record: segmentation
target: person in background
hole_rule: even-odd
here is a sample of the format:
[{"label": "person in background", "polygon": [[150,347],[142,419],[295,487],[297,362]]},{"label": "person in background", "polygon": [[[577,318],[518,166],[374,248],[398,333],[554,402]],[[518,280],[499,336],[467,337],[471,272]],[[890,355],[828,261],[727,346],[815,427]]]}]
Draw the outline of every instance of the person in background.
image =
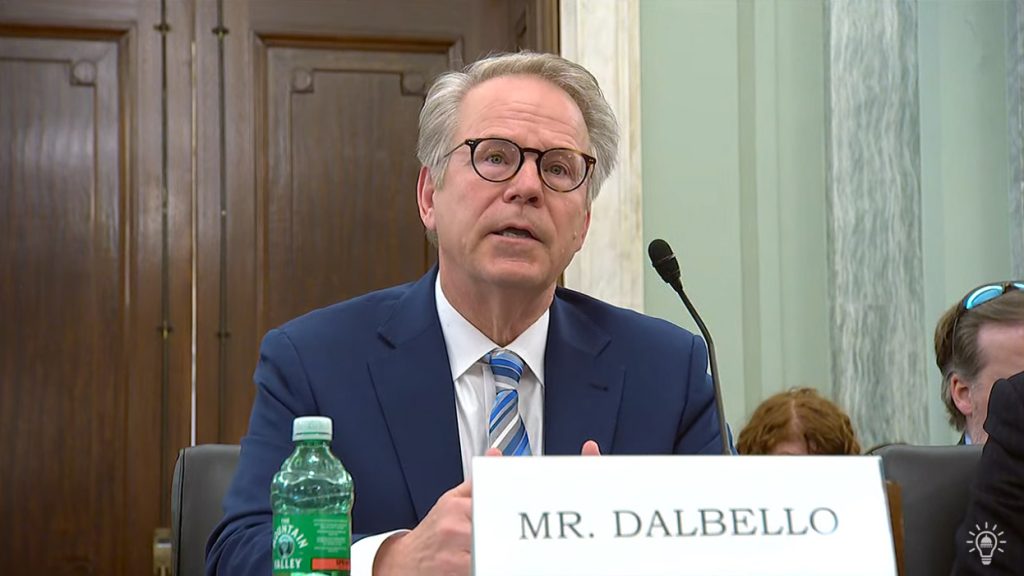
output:
[{"label": "person in background", "polygon": [[516,53],[492,56],[435,80],[420,115],[418,151],[421,167],[415,196],[426,233],[437,248],[438,265],[416,282],[375,292],[313,312],[270,331],[263,340],[255,375],[256,395],[235,478],[224,499],[225,517],[209,538],[207,574],[250,576],[271,573],[270,480],[292,449],[289,430],[296,415],[331,416],[335,428],[332,449],[352,475],[354,484],[352,576],[469,575],[471,562],[471,459],[493,453],[521,456],[549,454],[709,454],[723,451],[714,394],[707,372],[707,352],[703,340],[671,323],[616,307],[558,285],[558,279],[585,242],[593,202],[615,163],[619,127],[594,77],[582,67],[553,54]]},{"label": "person in background", "polygon": [[[984,446],[975,476],[970,500],[964,521],[957,533],[955,575],[1024,575],[1024,371],[1007,379],[997,381],[991,388],[987,417],[984,426],[988,439]],[[982,556],[988,556],[989,564],[983,563]],[[991,538],[987,544],[980,541],[986,537]]]},{"label": "person in background", "polygon": [[942,376],[942,396],[951,424],[962,433],[960,444],[984,444],[987,438],[984,427],[991,388],[996,380],[1024,371],[1024,281],[1010,281],[985,284],[972,290],[945,312],[937,323],[934,342],[936,363]]},{"label": "person in background", "polygon": [[861,449],[849,417],[843,410],[811,388],[795,388],[774,395],[760,404],[740,433],[737,448],[740,455],[859,455]]}]

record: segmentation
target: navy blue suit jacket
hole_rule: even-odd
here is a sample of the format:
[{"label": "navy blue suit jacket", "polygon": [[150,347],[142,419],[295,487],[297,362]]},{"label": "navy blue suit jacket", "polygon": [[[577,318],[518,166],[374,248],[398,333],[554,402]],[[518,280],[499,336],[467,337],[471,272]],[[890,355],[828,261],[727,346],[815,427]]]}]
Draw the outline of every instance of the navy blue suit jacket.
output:
[{"label": "navy blue suit jacket", "polygon": [[[209,538],[207,574],[250,575],[271,572],[271,515],[268,489],[273,476],[293,448],[290,435],[293,418],[303,415],[327,415],[334,420],[333,450],[353,476],[355,492],[352,520],[355,537],[417,526],[442,494],[463,481],[454,385],[435,303],[436,268],[417,282],[376,292],[312,312],[271,331],[264,337],[254,378],[257,388],[248,434],[242,439],[239,468],[224,501],[225,517]],[[706,373],[707,355],[703,340],[668,322],[615,307],[573,291],[558,288],[552,305],[545,357],[544,454],[578,454],[587,439],[597,440],[603,454],[713,454],[722,451],[712,385]]]},{"label": "navy blue suit jacket", "polygon": [[[955,575],[1024,575],[1024,372],[1006,379],[997,381],[991,390],[984,428],[989,435],[975,475],[969,505],[955,542],[956,552]],[[973,543],[967,543],[985,527],[992,528],[1004,542],[993,552],[990,565],[983,565]]]}]

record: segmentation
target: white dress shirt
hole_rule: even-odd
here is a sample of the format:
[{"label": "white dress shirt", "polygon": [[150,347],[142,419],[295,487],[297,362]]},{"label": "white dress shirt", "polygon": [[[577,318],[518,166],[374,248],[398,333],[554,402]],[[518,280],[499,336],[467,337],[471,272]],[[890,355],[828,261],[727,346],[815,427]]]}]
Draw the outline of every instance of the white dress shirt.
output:
[{"label": "white dress shirt", "polygon": [[[469,322],[449,302],[442,291],[439,276],[435,284],[435,302],[450,364],[452,381],[455,387],[456,407],[464,479],[470,479],[473,456],[483,456],[488,446],[489,415],[497,392],[492,373],[483,357],[498,346]],[[548,310],[506,348],[524,360],[524,370],[517,389],[519,394],[519,410],[527,430],[532,455],[541,455],[543,447],[543,399],[544,359],[550,314]],[[386,538],[402,530],[366,537],[351,546],[352,576],[371,576],[373,563],[377,551]]]},{"label": "white dress shirt", "polygon": [[[496,388],[492,374],[483,356],[499,346],[482,333],[453,308],[444,295],[438,282],[435,288],[437,309],[450,363],[456,395],[456,408],[460,439],[464,478],[470,479],[472,457],[483,455],[488,447],[489,416],[496,396]],[[526,426],[532,455],[541,455],[543,444],[543,366],[550,311],[545,311],[543,315],[505,348],[517,354],[524,362],[523,374],[517,387],[519,398],[519,410]]]}]

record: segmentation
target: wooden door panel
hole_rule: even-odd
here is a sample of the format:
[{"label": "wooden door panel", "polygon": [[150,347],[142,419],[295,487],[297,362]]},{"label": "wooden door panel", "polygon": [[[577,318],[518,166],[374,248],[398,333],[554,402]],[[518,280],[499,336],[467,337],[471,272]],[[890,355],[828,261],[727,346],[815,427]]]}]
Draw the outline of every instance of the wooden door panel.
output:
[{"label": "wooden door panel", "polygon": [[0,552],[7,574],[46,572],[109,573],[119,564],[121,527],[126,473],[124,429],[127,389],[127,371],[110,369],[125,360],[125,274],[126,270],[124,188],[120,179],[120,102],[117,42],[13,38],[0,38],[0,134],[4,135],[0,163],[0,319],[0,445],[9,473],[0,474],[0,507],[4,515]]},{"label": "wooden door panel", "polygon": [[196,421],[194,440],[236,442],[246,428],[253,391],[251,378],[260,337],[267,328],[313,307],[418,276],[432,262],[416,212],[414,137],[424,86],[439,72],[493,51],[530,43],[539,18],[521,6],[555,5],[555,0],[293,0],[5,0],[0,3],[0,334],[0,446],[13,464],[0,468],[0,563],[4,573],[144,574],[151,570],[153,528],[169,524],[169,476],[177,449],[189,441],[190,417]]},{"label": "wooden door panel", "polygon": [[425,91],[425,80],[447,69],[448,55],[388,52],[284,48],[271,48],[268,52],[268,129],[266,215],[258,235],[267,255],[260,274],[264,297],[261,331],[307,311],[374,290],[418,278],[430,264],[430,254],[415,204],[415,184],[419,167],[415,154],[417,120]]},{"label": "wooden door panel", "polygon": [[269,329],[303,312],[379,288],[418,278],[436,258],[424,237],[414,198],[418,165],[415,155],[418,115],[426,88],[436,75],[492,52],[521,47],[557,51],[557,0],[384,0],[340,2],[332,0],[224,2],[219,13],[212,2],[200,1],[196,8],[197,134],[196,419],[198,442],[237,442],[246,431],[254,390],[251,380],[261,336]]},{"label": "wooden door panel", "polygon": [[148,0],[7,0],[0,5],[0,319],[0,447],[11,465],[0,466],[0,572],[13,574],[58,573],[119,575],[152,573],[154,529],[169,525],[170,475],[177,449],[188,444],[191,412],[191,72],[188,65],[192,33],[187,2],[168,3],[166,37],[156,27],[161,21],[161,3]]},{"label": "wooden door panel", "polygon": [[485,53],[512,47],[508,5],[502,0],[471,0],[342,2],[315,0],[287,3],[253,0],[245,3],[225,2],[222,14],[199,4],[196,30],[230,29],[223,41],[202,33],[196,45],[199,77],[217,77],[216,42],[223,42],[225,106],[221,111],[217,92],[197,86],[200,133],[217,124],[227,137],[222,149],[215,131],[199,140],[197,239],[197,440],[236,442],[246,431],[254,390],[251,379],[260,339],[265,331],[303,312],[381,287],[418,278],[435,259],[425,239],[414,200],[418,165],[415,154],[418,114],[427,85],[439,73]]}]

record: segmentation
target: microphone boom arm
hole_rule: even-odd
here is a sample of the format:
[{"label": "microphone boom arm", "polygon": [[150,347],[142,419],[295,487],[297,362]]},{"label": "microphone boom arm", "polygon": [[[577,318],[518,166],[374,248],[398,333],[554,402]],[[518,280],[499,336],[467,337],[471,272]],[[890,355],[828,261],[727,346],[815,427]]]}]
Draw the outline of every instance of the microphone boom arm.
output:
[{"label": "microphone boom arm", "polygon": [[724,416],[724,409],[714,345],[711,335],[705,324],[683,289],[679,264],[668,243],[661,239],[654,239],[648,247],[648,253],[653,266],[661,278],[672,287],[682,300],[689,313],[696,323],[707,346],[715,402],[722,446],[722,454],[731,454],[728,432]]},{"label": "microphone boom arm", "polygon": [[732,454],[729,443],[727,429],[724,416],[724,412],[714,344],[711,335],[704,322],[683,289],[680,278],[673,278],[667,282],[679,296],[691,316],[695,321],[707,345],[712,382],[714,387],[715,401],[722,445],[722,453],[727,456]]}]

